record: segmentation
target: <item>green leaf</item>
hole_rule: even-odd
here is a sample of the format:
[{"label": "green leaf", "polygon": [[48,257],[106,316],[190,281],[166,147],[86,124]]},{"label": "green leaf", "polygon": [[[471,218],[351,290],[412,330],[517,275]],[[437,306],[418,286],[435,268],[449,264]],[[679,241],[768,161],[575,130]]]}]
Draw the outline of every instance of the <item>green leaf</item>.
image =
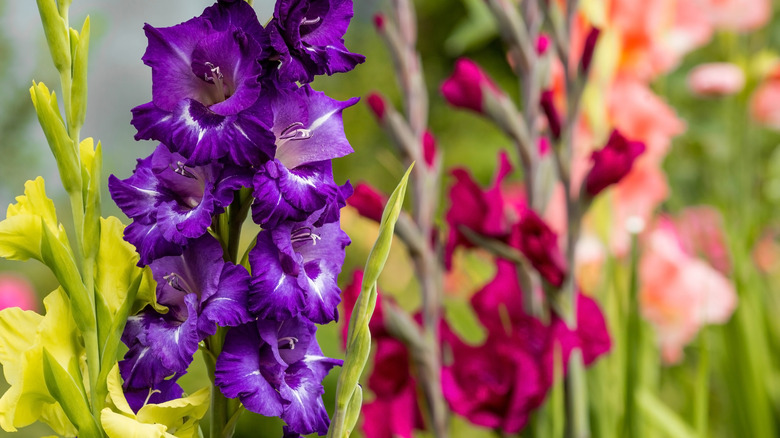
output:
[{"label": "green leaf", "polygon": [[656,397],[656,395],[647,390],[642,388],[637,390],[636,396],[639,407],[644,412],[644,417],[649,425],[666,436],[672,438],[697,438],[694,430],[673,410]]},{"label": "green leaf", "polygon": [[99,427],[91,413],[83,385],[62,367],[44,346],[43,351],[43,369],[45,382],[52,396],[59,402],[69,419],[77,428],[81,437],[90,437],[101,438],[102,434]]},{"label": "green leaf", "polygon": [[447,322],[460,339],[467,343],[475,346],[480,345],[485,341],[487,333],[484,327],[480,324],[472,307],[469,301],[458,298],[445,298],[444,303],[444,317]]},{"label": "green leaf", "polygon": [[498,32],[497,24],[494,19],[489,9],[483,0],[462,0],[468,12],[468,16],[460,22],[449,36],[445,42],[445,50],[450,55],[460,55],[469,50],[482,46],[497,36]]},{"label": "green leaf", "polygon": [[387,260],[392,243],[395,225],[401,212],[409,176],[414,164],[413,162],[390,197],[384,210],[380,224],[378,237],[368,257],[365,268],[361,291],[355,303],[349,325],[349,330],[347,338],[347,349],[344,364],[338,378],[336,400],[336,407],[328,434],[328,438],[341,438],[348,435],[347,430],[355,426],[346,424],[347,411],[370,352],[371,342],[369,323],[375,307],[377,296],[377,287],[376,283]]}]

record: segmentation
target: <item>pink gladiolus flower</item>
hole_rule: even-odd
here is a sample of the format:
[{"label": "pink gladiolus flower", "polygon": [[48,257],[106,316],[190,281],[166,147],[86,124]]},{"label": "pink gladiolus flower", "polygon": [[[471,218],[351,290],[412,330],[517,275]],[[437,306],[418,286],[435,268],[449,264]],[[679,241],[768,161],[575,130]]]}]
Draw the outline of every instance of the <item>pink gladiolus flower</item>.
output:
[{"label": "pink gladiolus flower", "polygon": [[456,61],[454,73],[447,79],[443,83],[441,87],[441,93],[450,104],[456,107],[470,109],[478,113],[482,113],[484,106],[484,93],[489,92],[501,96],[501,92],[489,77],[477,64],[467,58],[462,58]]},{"label": "pink gladiolus flower", "polygon": [[601,150],[592,152],[593,165],[585,180],[585,190],[592,198],[609,186],[617,183],[630,172],[636,159],[645,151],[645,145],[640,142],[628,140],[617,129],[613,131],[607,143]]},{"label": "pink gladiolus flower", "polygon": [[703,324],[725,323],[730,317],[736,307],[737,297],[733,287],[726,277],[706,263],[684,251],[678,232],[670,220],[663,218],[647,237],[645,251],[640,263],[640,277],[641,281],[640,300],[642,314],[655,328],[665,363],[673,363],[681,359],[683,352],[683,347],[693,339]]},{"label": "pink gladiolus flower", "polygon": [[703,258],[724,275],[728,275],[731,270],[731,261],[726,242],[726,237],[723,230],[723,218],[717,209],[707,206],[686,207],[674,221],[679,233],[681,242],[686,253],[693,254]]},{"label": "pink gladiolus flower", "polygon": [[387,197],[368,184],[364,183],[358,183],[355,187],[352,195],[347,200],[348,205],[356,209],[361,216],[380,222],[387,199]]},{"label": "pink gladiolus flower", "polygon": [[677,117],[672,109],[649,89],[648,85],[636,79],[625,76],[621,76],[614,81],[608,94],[608,112],[614,128],[618,130],[625,136],[634,140],[643,142],[647,148],[646,154],[656,160],[660,160],[666,153],[673,137],[683,132],[685,128],[684,123]]},{"label": "pink gladiolus flower", "polygon": [[19,276],[6,273],[0,274],[0,310],[12,307],[18,307],[24,310],[36,310],[37,306],[37,296],[30,282],[24,278]]},{"label": "pink gladiolus flower", "polygon": [[743,89],[745,82],[745,76],[741,69],[736,65],[729,63],[709,63],[699,65],[691,71],[688,77],[688,86],[694,94],[701,96],[723,96],[737,93]]},{"label": "pink gladiolus flower", "polygon": [[753,31],[765,25],[771,17],[772,13],[772,9],[770,0],[707,0],[707,11],[713,24],[718,28],[742,32]]},{"label": "pink gladiolus flower", "polygon": [[778,67],[754,92],[751,98],[750,107],[752,118],[761,124],[776,130],[780,130],[780,67]]},{"label": "pink gladiolus flower", "polygon": [[519,249],[544,279],[558,288],[562,285],[567,269],[565,261],[558,245],[557,235],[552,230],[533,210],[526,208],[521,215],[520,221],[513,227],[512,232],[511,244]]}]

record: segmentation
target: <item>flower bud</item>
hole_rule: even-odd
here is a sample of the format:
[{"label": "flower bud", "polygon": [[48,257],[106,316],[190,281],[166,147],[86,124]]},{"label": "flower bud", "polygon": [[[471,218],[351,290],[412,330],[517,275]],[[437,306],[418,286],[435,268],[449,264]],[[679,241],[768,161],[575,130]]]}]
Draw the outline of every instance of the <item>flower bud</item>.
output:
[{"label": "flower bud", "polygon": [[430,131],[426,130],[423,135],[422,139],[423,153],[423,157],[426,164],[430,169],[434,166],[437,154],[438,154],[436,140]]},{"label": "flower bud", "polygon": [[585,180],[585,189],[588,195],[595,196],[607,187],[618,182],[629,173],[633,166],[634,162],[646,149],[644,143],[626,139],[617,129],[613,131],[607,143],[601,150],[593,152],[591,158],[594,163]]},{"label": "flower bud", "polygon": [[491,92],[495,94],[501,94],[497,87],[488,76],[477,64],[470,60],[465,58],[461,58],[456,62],[454,72],[449,78],[445,80],[441,87],[441,92],[447,101],[453,106],[472,110],[479,113],[483,113],[484,105],[484,97],[485,91]]},{"label": "flower bud", "polygon": [[371,110],[377,118],[379,122],[382,122],[384,118],[386,110],[386,103],[384,99],[380,94],[376,93],[372,93],[367,96],[367,102]]},{"label": "flower bud", "polygon": [[387,201],[387,197],[371,186],[365,183],[358,183],[355,187],[352,195],[347,200],[347,204],[357,210],[360,215],[369,219],[379,222],[381,219],[385,204]]},{"label": "flower bud", "polygon": [[548,121],[549,128],[554,140],[559,139],[561,134],[561,121],[559,113],[554,104],[554,92],[549,89],[542,92],[540,100],[540,105]]},{"label": "flower bud", "polygon": [[581,72],[586,73],[589,71],[598,38],[600,34],[600,29],[595,27],[590,30],[585,40],[585,43],[581,58],[580,65]]}]

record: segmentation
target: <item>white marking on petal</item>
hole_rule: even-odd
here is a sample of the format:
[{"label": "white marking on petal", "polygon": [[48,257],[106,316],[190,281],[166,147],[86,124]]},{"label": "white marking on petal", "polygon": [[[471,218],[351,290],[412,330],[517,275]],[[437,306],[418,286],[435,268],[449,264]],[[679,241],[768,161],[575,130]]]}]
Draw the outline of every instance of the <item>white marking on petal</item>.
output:
[{"label": "white marking on petal", "polygon": [[339,107],[319,117],[310,125],[308,129],[312,131],[316,130],[318,128],[330,119],[335,113],[339,111]]}]

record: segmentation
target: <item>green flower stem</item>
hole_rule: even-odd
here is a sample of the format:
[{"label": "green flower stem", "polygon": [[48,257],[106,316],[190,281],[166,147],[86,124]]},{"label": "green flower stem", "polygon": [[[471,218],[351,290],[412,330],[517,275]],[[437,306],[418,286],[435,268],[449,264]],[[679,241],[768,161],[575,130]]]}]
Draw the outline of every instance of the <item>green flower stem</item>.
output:
[{"label": "green flower stem", "polygon": [[696,383],[694,405],[694,423],[697,435],[702,438],[708,437],[709,389],[710,366],[708,338],[708,330],[707,326],[703,326],[699,334],[699,359],[696,379]]},{"label": "green flower stem", "polygon": [[641,343],[641,332],[638,301],[638,264],[639,254],[637,238],[635,233],[631,239],[630,279],[629,291],[629,303],[625,341],[625,348],[627,355],[625,375],[624,436],[635,438],[639,438],[641,434],[640,422],[638,416],[639,411],[637,406],[637,388],[640,372],[639,350]]},{"label": "green flower stem", "polygon": [[[223,437],[223,432],[231,417],[229,410],[229,401],[214,384],[211,393],[211,408],[209,434],[209,438],[219,438]],[[225,328],[220,327],[215,335],[209,337],[206,342],[210,356],[204,353],[208,369],[210,378],[214,378],[216,359],[222,351],[226,330]]]}]

